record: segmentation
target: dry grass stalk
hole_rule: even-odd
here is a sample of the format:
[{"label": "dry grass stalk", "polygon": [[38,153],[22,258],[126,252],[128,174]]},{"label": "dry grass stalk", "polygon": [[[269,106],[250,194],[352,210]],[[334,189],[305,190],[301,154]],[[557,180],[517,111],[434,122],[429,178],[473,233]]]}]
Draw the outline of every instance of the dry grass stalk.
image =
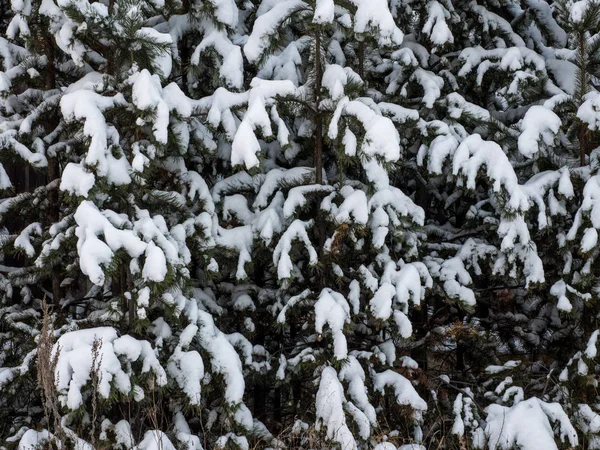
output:
[{"label": "dry grass stalk", "polygon": [[102,374],[101,370],[102,362],[102,354],[101,350],[102,346],[102,339],[95,337],[92,344],[92,361],[91,372],[92,394],[92,411],[91,430],[90,441],[94,447],[96,443],[95,434],[95,429],[97,420],[98,400],[98,390],[99,386],[102,381]]},{"label": "dry grass stalk", "polygon": [[52,352],[55,344],[54,340],[52,323],[48,305],[44,296],[43,303],[43,312],[42,327],[37,346],[37,375],[38,383],[42,391],[42,401],[48,428],[53,424],[54,430],[53,434],[56,446],[60,448],[64,446],[60,444],[66,441],[66,437],[61,425],[61,419],[60,408],[58,400],[57,382],[55,370],[60,356],[60,347],[56,346],[56,351]]}]

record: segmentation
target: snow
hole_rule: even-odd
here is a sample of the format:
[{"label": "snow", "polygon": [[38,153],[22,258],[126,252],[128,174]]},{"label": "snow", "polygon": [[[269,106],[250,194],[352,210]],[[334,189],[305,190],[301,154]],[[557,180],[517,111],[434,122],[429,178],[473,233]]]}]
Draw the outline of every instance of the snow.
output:
[{"label": "snow", "polygon": [[400,405],[406,405],[418,411],[427,411],[427,403],[421,398],[412,385],[410,381],[398,373],[391,370],[387,370],[381,373],[376,373],[373,378],[374,382],[373,381],[374,390],[385,396],[385,387],[391,387],[394,393],[396,402]]},{"label": "snow", "polygon": [[430,259],[427,263],[432,276],[438,279],[443,285],[444,290],[449,297],[458,300],[466,306],[471,307],[476,304],[475,295],[473,291],[468,286],[472,283],[472,279],[460,255],[445,260],[439,264]]},{"label": "snow", "polygon": [[262,57],[269,43],[270,37],[277,33],[282,22],[287,18],[295,11],[306,6],[306,3],[300,0],[284,0],[277,3],[267,12],[259,16],[255,22],[250,35],[244,47],[244,53],[249,62],[255,64]]},{"label": "snow", "polygon": [[350,194],[346,196],[344,200],[338,209],[336,219],[339,222],[350,222],[350,216],[352,216],[354,222],[363,225],[367,224],[369,217],[368,202],[366,194],[360,190],[353,190]]},{"label": "snow", "polygon": [[241,48],[238,45],[234,45],[223,30],[213,29],[206,33],[204,37],[193,53],[190,60],[191,64],[195,65],[199,65],[201,60],[201,56],[211,48],[215,51],[222,57],[222,63],[219,70],[220,77],[223,79],[229,88],[241,89],[243,82],[243,60]]},{"label": "snow", "polygon": [[466,178],[466,188],[475,189],[475,183],[478,172],[482,165],[486,166],[488,178],[493,182],[493,190],[498,193],[503,187],[509,194],[508,206],[515,210],[525,211],[530,207],[527,197],[519,187],[518,180],[511,163],[506,155],[498,144],[492,141],[484,141],[478,133],[469,136],[461,142],[454,154],[453,163],[453,174],[463,173]]},{"label": "snow", "polygon": [[377,106],[383,114],[389,115],[392,120],[397,123],[403,124],[409,121],[415,121],[419,119],[419,112],[416,110],[403,107],[394,103],[380,102]]},{"label": "snow", "polygon": [[589,435],[591,434],[592,436],[600,431],[600,415],[595,411],[587,404],[577,404],[577,410],[575,416],[577,419],[577,423],[583,432]]},{"label": "snow", "polygon": [[485,370],[487,374],[488,373],[493,374],[497,374],[503,371],[512,369],[519,366],[521,362],[516,360],[512,360],[504,363],[502,366],[494,365],[487,366]]},{"label": "snow", "polygon": [[61,179],[60,190],[70,192],[78,196],[81,196],[87,198],[90,190],[94,187],[96,181],[94,174],[86,170],[86,169],[82,164],[68,163],[63,172]]},{"label": "snow", "polygon": [[595,330],[590,337],[584,353],[585,353],[586,357],[587,357],[591,359],[595,358],[597,355],[597,350],[596,346],[598,338],[599,333],[600,335],[600,330]]},{"label": "snow", "polygon": [[138,445],[134,446],[132,450],[176,450],[176,448],[173,444],[169,439],[167,435],[161,431],[157,430],[149,430],[144,434],[144,438]]},{"label": "snow", "polygon": [[[464,113],[477,119],[483,121],[489,121],[491,118],[489,111],[465,100],[460,94],[454,92],[446,96],[446,102],[449,115],[453,118],[458,119],[462,117]],[[440,135],[435,139],[446,137],[445,135]]]},{"label": "snow", "polygon": [[242,364],[238,355],[234,348],[223,333],[215,326],[212,316],[208,313],[197,309],[195,313],[199,331],[198,336],[202,347],[207,351],[210,356],[211,367],[213,372],[222,375],[225,382],[224,400],[232,406],[238,405],[243,402],[243,396],[245,388],[244,376],[242,370]]},{"label": "snow", "polygon": [[412,325],[410,321],[404,312],[397,310],[393,310],[393,318],[396,325],[402,338],[406,339],[412,336],[413,329]]},{"label": "snow", "polygon": [[[592,226],[597,229],[600,229],[600,176],[595,175],[587,181],[583,189],[583,199],[580,207],[573,221],[573,224],[566,237],[570,241],[574,240],[580,227],[583,215],[588,216]],[[589,239],[593,238],[590,234]]]},{"label": "snow", "polygon": [[577,111],[577,117],[587,124],[589,129],[593,131],[600,129],[600,94],[596,91],[591,91],[584,96],[584,102],[579,107]]},{"label": "snow", "polygon": [[554,112],[542,106],[534,105],[527,112],[521,123],[521,128],[522,132],[518,140],[518,148],[520,153],[527,157],[533,157],[539,150],[539,142],[542,141],[549,147],[554,143],[555,137],[561,126],[561,120]]},{"label": "snow", "polygon": [[159,55],[155,56],[153,63],[158,74],[164,79],[168,78],[170,76],[172,69],[172,59],[170,47],[173,43],[173,40],[170,34],[166,33],[162,33],[152,28],[146,27],[142,27],[135,32],[135,37],[141,40],[149,40],[154,43],[168,46],[167,50],[159,52]]},{"label": "snow", "polygon": [[[473,70],[475,66],[482,64],[489,64],[490,60],[498,63],[498,67],[502,70],[508,70],[513,71],[521,69],[525,65],[530,66],[536,70],[545,73],[546,69],[544,59],[537,53],[524,46],[519,46],[486,50],[478,46],[466,48],[462,50],[459,58],[464,64],[458,74],[460,76],[465,76]],[[478,81],[480,85],[483,79],[479,77]]]},{"label": "snow", "polygon": [[362,367],[358,361],[353,355],[348,356],[347,363],[343,365],[338,374],[339,380],[348,383],[348,387],[347,392],[359,409],[368,420],[368,429],[371,425],[376,427],[377,421],[375,408],[370,404],[368,397],[368,391],[365,384],[365,373]]},{"label": "snow", "polygon": [[230,432],[225,435],[218,438],[216,442],[216,449],[225,449],[228,447],[228,443],[231,441],[235,447],[233,448],[238,448],[241,450],[250,450],[249,444],[247,438],[244,436],[239,436],[231,432]]},{"label": "snow", "polygon": [[580,0],[578,1],[570,2],[569,7],[570,19],[575,23],[582,22],[584,18],[586,12],[588,8],[588,0]]},{"label": "snow", "polygon": [[145,260],[142,272],[142,276],[144,280],[159,282],[164,280],[167,273],[167,264],[165,254],[161,248],[157,246],[152,241],[147,244],[145,255]]},{"label": "snow", "polygon": [[293,182],[297,180],[302,180],[310,176],[314,173],[314,169],[307,167],[295,167],[290,169],[272,168],[274,169],[269,170],[261,184],[260,189],[256,196],[253,206],[254,209],[265,208],[268,204],[269,198],[279,189],[280,185]]},{"label": "snow", "polygon": [[342,66],[335,64],[327,64],[322,77],[322,86],[328,90],[332,100],[339,101],[344,95],[344,89],[348,82],[348,75]]},{"label": "snow", "polygon": [[554,439],[554,433],[550,421],[558,422],[561,440],[564,443],[566,438],[571,446],[578,446],[578,440],[576,432],[562,408],[556,403],[546,403],[536,398],[530,398],[511,407],[507,407],[496,404],[489,405],[485,410],[487,414],[485,432],[489,447],[508,450],[517,446],[523,450],[558,449]]},{"label": "snow", "polygon": [[11,81],[5,73],[1,72],[0,73],[0,92],[5,93],[11,92],[10,91],[12,85]]},{"label": "snow", "polygon": [[41,148],[41,152],[33,152],[28,148],[16,139],[17,135],[16,130],[8,130],[0,133],[0,145],[4,148],[8,147],[24,160],[33,166],[39,168],[46,167],[48,163],[46,157],[43,153],[43,147]]},{"label": "snow", "polygon": [[[139,341],[128,335],[118,338],[116,329],[109,327],[100,327],[68,332],[59,338],[53,348],[53,354],[59,354],[55,372],[56,383],[60,396],[60,401],[71,410],[79,408],[83,401],[81,390],[91,379],[91,371],[95,369],[99,371],[98,392],[104,399],[109,398],[112,383],[122,394],[128,394],[132,388],[129,375],[123,370],[118,356],[123,356],[132,362],[136,361],[141,357],[143,361],[142,374],[152,370],[156,377],[156,381],[159,386],[165,385],[167,381],[165,371],[160,365],[148,341]],[[93,366],[92,346],[95,340],[100,340],[99,354],[95,368]]]},{"label": "snow", "polygon": [[207,0],[213,6],[214,10],[214,17],[222,24],[228,27],[233,28],[238,24],[238,20],[239,12],[235,0]]},{"label": "snow", "polygon": [[370,157],[377,156],[381,156],[387,161],[397,161],[400,157],[399,135],[393,123],[389,118],[381,116],[374,111],[366,104],[357,100],[349,100],[345,97],[339,101],[328,131],[328,137],[333,140],[337,138],[338,134],[338,122],[340,117],[344,114],[355,118],[361,123],[365,131],[364,138],[361,149],[364,154]]},{"label": "snow", "polygon": [[313,194],[323,192],[328,193],[334,190],[333,186],[317,184],[310,185],[297,186],[289,190],[288,194],[283,206],[283,216],[288,219],[294,216],[299,208],[305,206],[307,202],[306,198],[307,194]]},{"label": "snow", "polygon": [[243,119],[236,131],[232,144],[231,162],[234,166],[243,164],[248,169],[256,166],[260,163],[257,155],[261,149],[259,142],[255,134],[256,129],[261,130],[263,137],[268,137],[272,135],[271,121],[266,108],[273,103],[275,97],[292,95],[296,92],[296,88],[290,80],[278,81],[268,81],[254,78],[251,83],[251,88],[248,97],[248,107]]},{"label": "snow", "polygon": [[[139,257],[146,249],[147,245],[130,231],[116,228],[109,221],[97,208],[91,201],[84,201],[78,206],[75,216],[77,227],[75,233],[78,238],[77,248],[80,260],[79,262],[82,272],[89,277],[94,284],[102,285],[106,276],[100,266],[110,264],[115,251],[124,248],[132,258]],[[101,241],[97,236],[102,234],[106,242]]]},{"label": "snow", "polygon": [[353,314],[358,314],[360,307],[360,283],[356,280],[351,280],[349,287],[348,300],[351,306],[352,306],[352,310]]},{"label": "snow", "polygon": [[333,0],[316,0],[315,11],[313,21],[313,23],[319,24],[328,23],[332,23],[334,19],[334,14],[335,6]]},{"label": "snow", "polygon": [[185,348],[189,346],[192,340],[198,332],[198,327],[193,324],[189,324],[180,335],[179,344],[175,349],[167,365],[167,372],[174,378],[181,389],[188,397],[191,405],[199,405],[201,398],[201,383],[205,373],[203,360],[198,352],[194,350],[190,351],[184,351]]},{"label": "snow", "polygon": [[464,434],[465,429],[464,428],[464,422],[461,417],[461,415],[463,408],[463,394],[459,393],[456,398],[453,407],[453,411],[455,416],[455,420],[452,429],[452,433],[462,437]]},{"label": "snow", "polygon": [[150,111],[156,115],[153,121],[153,127],[154,135],[157,141],[162,144],[166,144],[168,139],[169,109],[162,97],[162,88],[160,78],[156,75],[152,75],[148,70],[144,69],[142,71],[134,74],[128,79],[132,86],[132,95],[134,104],[140,111]]},{"label": "snow", "polygon": [[275,233],[281,232],[283,228],[282,218],[283,214],[283,194],[278,191],[268,208],[259,213],[255,221],[252,226],[252,231],[259,234],[260,238],[268,245],[270,244]]},{"label": "snow", "polygon": [[241,294],[236,297],[233,303],[234,310],[239,311],[249,310],[250,311],[255,311],[256,307],[251,297],[247,294]]},{"label": "snow", "polygon": [[248,277],[245,271],[245,264],[251,260],[252,240],[253,235],[251,225],[240,227],[229,229],[219,228],[215,240],[219,244],[226,248],[232,249],[238,252],[238,263],[236,277],[239,281]]},{"label": "snow", "polygon": [[200,440],[199,436],[192,433],[188,424],[184,416],[181,412],[175,413],[174,422],[175,422],[174,429],[175,434],[178,441],[183,444],[183,448],[187,450],[203,450]]},{"label": "snow", "polygon": [[52,437],[49,432],[45,429],[41,431],[37,431],[33,429],[28,429],[23,435],[19,441],[18,450],[30,450],[39,448],[49,441]]},{"label": "snow", "polygon": [[393,285],[389,283],[383,283],[379,288],[373,297],[370,302],[370,308],[374,317],[386,320],[392,315],[392,299],[396,292],[396,291]]},{"label": "snow", "polygon": [[344,324],[350,322],[350,309],[347,301],[343,295],[328,288],[324,288],[320,293],[319,298],[314,307],[315,311],[315,329],[319,334],[323,334],[323,325],[328,324],[333,334],[334,346],[334,357],[339,360],[344,360],[347,356],[347,343],[343,332]]},{"label": "snow", "polygon": [[583,253],[587,253],[596,248],[598,241],[598,231],[594,228],[589,228],[585,230],[585,231],[581,241],[580,248]]},{"label": "snow", "polygon": [[440,97],[444,82],[442,78],[432,73],[421,68],[417,68],[412,74],[410,80],[418,83],[423,89],[424,93],[422,101],[427,108],[432,108],[436,100]]},{"label": "snow", "polygon": [[42,235],[42,231],[41,224],[37,222],[34,222],[25,227],[17,237],[14,242],[14,247],[17,249],[22,249],[28,257],[32,258],[35,254],[35,250],[31,242],[31,235],[36,234],[41,237]]},{"label": "snow", "polygon": [[[422,208],[414,204],[412,200],[408,197],[399,189],[390,185],[387,189],[383,189],[376,192],[369,201],[369,210],[373,212],[381,208],[388,217],[393,215],[389,212],[393,211],[401,216],[409,218],[418,225],[423,225],[425,218],[425,213]],[[369,224],[373,227],[388,227],[379,222],[375,221]]]},{"label": "snow", "polygon": [[441,4],[434,0],[432,0],[427,3],[427,8],[428,18],[423,28],[423,32],[428,35],[432,43],[438,46],[454,42],[454,38],[446,22],[446,20],[450,18],[450,13]]},{"label": "snow", "polygon": [[310,289],[306,289],[299,294],[291,297],[287,301],[284,306],[279,313],[277,317],[277,323],[282,324],[286,323],[286,317],[287,311],[298,303],[299,303],[306,299],[311,293]]},{"label": "snow", "polygon": [[325,367],[322,372],[316,399],[316,428],[318,432],[321,426],[327,427],[327,438],[336,441],[340,446],[341,450],[355,450],[358,448],[355,440],[350,430],[347,425],[343,406],[346,401],[343,387],[339,381],[335,369],[331,367]]},{"label": "snow", "polygon": [[[0,37],[0,146],[20,163],[43,169],[60,159],[61,178],[23,193],[0,200],[0,211],[7,221],[4,240],[20,252],[36,273],[52,262],[66,297],[54,301],[72,309],[56,331],[57,385],[66,433],[84,432],[91,419],[92,371],[99,370],[98,397],[109,402],[110,415],[101,414],[100,447],[201,449],[204,441],[195,412],[200,405],[214,448],[284,447],[248,409],[256,381],[285,386],[300,379],[307,413],[330,446],[347,450],[370,448],[413,450],[440,443],[421,429],[427,408],[442,401],[455,444],[472,448],[543,450],[578,445],[573,421],[589,448],[600,447],[598,405],[579,403],[571,384],[578,379],[596,385],[597,329],[554,382],[522,383],[533,361],[506,361],[510,354],[548,341],[556,348],[593,295],[600,217],[599,149],[589,152],[589,166],[576,167],[577,133],[566,132],[574,119],[593,132],[600,130],[600,95],[593,88],[580,103],[576,119],[563,114],[573,103],[576,49],[546,0],[488,6],[482,2],[375,0],[210,0],[192,3],[190,11],[172,11],[160,0],[109,11],[108,1],[14,0],[8,40]],[[470,391],[455,372],[459,392],[455,399],[426,384],[416,361],[407,356],[423,336],[420,321],[410,323],[412,306],[442,326],[433,333],[451,331],[447,319],[468,314],[464,323],[503,341],[495,365],[472,367],[483,383]],[[5,307],[0,313],[10,326],[3,338],[22,365],[0,368],[0,387],[9,389],[32,370],[36,352],[9,345],[12,331],[34,335],[40,288],[25,267],[0,267]],[[119,401],[150,402],[153,389],[163,386],[174,392],[160,426],[119,420]],[[490,277],[520,288],[515,311],[493,310],[488,318],[471,315]],[[166,51],[138,66],[130,60],[109,61],[103,47],[115,43],[104,31],[132,40],[132,51],[143,49],[141,38],[164,44]],[[38,33],[40,13],[56,46],[57,89],[44,88],[44,69],[51,61],[29,43]],[[48,207],[49,191],[61,185],[58,223],[33,217],[11,222],[12,206],[33,199],[23,214]],[[324,115],[325,134],[323,184],[316,185],[312,153],[315,107]],[[21,449],[53,438],[33,418],[12,425],[13,440]],[[314,103],[314,32],[322,36],[323,98]],[[405,430],[388,417],[388,396],[412,412]],[[310,446],[310,425],[298,420],[293,429],[299,445]],[[10,189],[13,168],[0,165],[0,188]],[[46,129],[41,118],[59,104],[55,130]],[[439,313],[425,295],[444,297],[450,316]],[[134,308],[136,337],[127,334],[126,304]],[[365,45],[364,80],[353,72],[361,46]],[[268,322],[276,322],[280,342],[262,338]],[[567,4],[572,20],[580,20],[585,2]],[[496,322],[515,321],[513,333],[497,333]],[[101,338],[99,368],[93,368],[91,348]],[[73,445],[90,450],[91,444],[74,438]],[[321,270],[334,284],[319,285]],[[534,282],[539,295],[522,295]],[[559,248],[558,268],[551,259],[556,244]],[[108,321],[115,326],[81,329]],[[476,26],[455,35],[466,22]],[[439,345],[453,350],[454,338]],[[128,37],[130,19],[138,24]],[[116,277],[125,268],[127,281]]]},{"label": "snow", "polygon": [[560,59],[552,59],[548,58],[545,62],[548,70],[554,77],[558,86],[568,94],[572,96],[575,92],[576,80],[578,70],[576,65],[574,63]]},{"label": "snow", "polygon": [[293,82],[295,86],[299,86],[302,79],[302,73],[298,70],[302,63],[302,58],[300,54],[306,47],[307,43],[306,39],[290,42],[282,52],[270,55],[262,65],[257,75],[260,79],[289,80]]},{"label": "snow", "polygon": [[354,32],[358,34],[364,34],[373,31],[377,39],[378,43],[381,47],[389,47],[402,44],[403,34],[401,30],[397,27],[393,17],[389,9],[387,0],[349,0],[357,8],[354,17]]},{"label": "snow", "polygon": [[[105,97],[83,88],[66,94],[61,98],[60,105],[64,119],[68,122],[79,120],[84,121],[83,133],[91,139],[85,159],[85,164],[95,168],[96,175],[106,176],[110,182],[118,185],[130,183],[130,178],[126,175],[129,170],[129,164],[124,157],[117,159],[111,154],[108,148],[108,142],[118,144],[118,135],[114,129],[110,130],[106,123],[103,112],[125,103],[124,97],[119,93],[112,97]],[[83,168],[76,169],[72,164],[67,176],[67,181],[60,185],[73,192],[85,197],[91,188],[89,175],[77,179],[77,175],[82,175]]]},{"label": "snow", "polygon": [[0,164],[0,190],[8,189],[13,186],[8,175],[2,164]]},{"label": "snow", "polygon": [[297,240],[302,241],[309,255],[309,264],[314,265],[317,263],[317,253],[309,239],[307,231],[313,224],[312,220],[306,222],[296,219],[289,226],[280,238],[273,253],[273,263],[277,268],[278,279],[282,280],[290,278],[292,273],[293,265],[289,254],[292,248],[292,241]]}]

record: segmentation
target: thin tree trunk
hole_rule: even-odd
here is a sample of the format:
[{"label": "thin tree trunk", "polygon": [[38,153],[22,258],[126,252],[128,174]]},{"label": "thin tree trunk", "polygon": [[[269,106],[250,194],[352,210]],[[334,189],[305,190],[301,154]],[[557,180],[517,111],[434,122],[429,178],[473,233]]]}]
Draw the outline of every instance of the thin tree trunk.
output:
[{"label": "thin tree trunk", "polygon": [[[581,64],[579,68],[579,91],[578,96],[579,104],[583,103],[583,98],[587,92],[588,82],[587,74],[585,66],[585,62],[587,58],[586,51],[586,38],[585,33],[581,32],[578,35],[579,57]],[[589,143],[587,130],[585,123],[580,123],[578,136],[580,151],[579,150],[580,166],[586,165],[586,157],[589,152],[588,150]]]},{"label": "thin tree trunk", "polygon": [[[321,58],[321,40],[320,31],[318,28],[315,33],[315,112],[314,152],[315,180],[316,184],[323,184],[323,119],[320,110],[321,93],[323,72]],[[322,256],[324,248],[326,230],[324,220],[317,220],[316,227],[317,235],[319,243],[318,248],[319,259]],[[324,287],[325,277],[318,277],[320,287]]]},{"label": "thin tree trunk", "polygon": [[[55,46],[51,35],[47,33],[44,37],[45,52],[47,57],[47,66],[45,84],[46,91],[52,90],[56,88]],[[50,189],[48,193],[49,205],[50,205],[48,218],[51,223],[56,223],[59,219],[60,214],[59,194],[57,189]],[[48,156],[48,170],[47,172],[48,182],[54,181],[60,177],[60,170],[58,161],[56,156]],[[62,297],[61,280],[58,274],[54,273],[52,276],[52,284],[53,302],[55,307],[59,306]],[[45,124],[46,132],[51,133],[58,124],[54,120]]]},{"label": "thin tree trunk", "polygon": [[[189,95],[189,89],[186,78],[187,73],[190,64],[192,52],[189,43],[187,38],[186,40],[186,34],[183,34],[178,44],[180,60],[181,68],[180,66],[181,76],[181,85],[183,92],[187,95]],[[190,4],[189,0],[182,0],[182,14],[189,14],[190,10]]]},{"label": "thin tree trunk", "polygon": [[[106,59],[106,73],[110,75],[116,75],[115,71],[114,62],[114,56],[113,52],[109,50],[103,55]],[[115,0],[109,0],[109,4],[108,11],[109,16],[112,16],[115,5]]]},{"label": "thin tree trunk", "polygon": [[358,73],[361,79],[364,81],[364,65],[365,49],[365,45],[364,41],[360,41],[362,42],[359,42],[358,51]]},{"label": "thin tree trunk", "polygon": [[314,145],[315,180],[317,184],[323,184],[323,179],[322,175],[323,167],[323,126],[321,114],[319,109],[321,97],[322,77],[321,54],[321,41],[320,30],[317,29],[315,36],[315,104],[316,116],[315,120]]}]

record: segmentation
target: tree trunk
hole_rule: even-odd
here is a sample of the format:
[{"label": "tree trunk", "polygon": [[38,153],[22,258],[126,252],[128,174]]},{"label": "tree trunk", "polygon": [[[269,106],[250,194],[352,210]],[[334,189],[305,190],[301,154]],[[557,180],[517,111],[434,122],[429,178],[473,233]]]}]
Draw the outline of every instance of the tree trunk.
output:
[{"label": "tree trunk", "polygon": [[[587,92],[589,80],[588,79],[585,64],[586,59],[587,61],[586,46],[587,44],[586,33],[580,32],[578,35],[578,44],[579,56],[578,60],[582,63],[578,68],[579,74],[579,86],[578,101],[580,105],[583,101],[583,98]],[[589,153],[589,142],[587,128],[585,124],[580,122],[578,135],[579,145],[579,152],[580,166],[586,165],[586,157]]]},{"label": "tree trunk", "polygon": [[322,82],[321,49],[321,41],[320,30],[316,30],[315,37],[315,114],[314,151],[315,179],[317,184],[323,184],[323,179],[322,175],[323,167],[323,128],[322,117],[320,111],[320,106]]},{"label": "tree trunk", "polygon": [[364,41],[359,42],[358,51],[358,73],[361,79],[364,81],[364,65],[365,49],[365,45]]},{"label": "tree trunk", "polygon": [[[45,83],[45,90],[51,90],[56,89],[55,46],[51,35],[48,32],[44,37],[44,45],[48,63],[47,67]],[[48,193],[49,205],[48,218],[51,223],[58,222],[60,214],[60,208],[58,188],[54,189],[50,189]],[[60,178],[60,168],[56,156],[49,156],[48,161],[47,182],[49,183]],[[60,276],[54,271],[52,278],[52,284],[53,302],[55,307],[59,307],[62,296],[61,281]],[[46,133],[50,133],[59,125],[57,121],[53,120],[45,124]]]}]

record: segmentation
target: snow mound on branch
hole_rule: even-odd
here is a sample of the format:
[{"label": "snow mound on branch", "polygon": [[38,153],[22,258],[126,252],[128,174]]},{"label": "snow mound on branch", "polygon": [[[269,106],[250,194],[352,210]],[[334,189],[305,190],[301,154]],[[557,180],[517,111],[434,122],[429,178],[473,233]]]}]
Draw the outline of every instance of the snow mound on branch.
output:
[{"label": "snow mound on branch", "polygon": [[333,0],[316,0],[315,12],[313,19],[313,23],[319,24],[328,23],[332,23],[334,19],[335,6]]},{"label": "snow mound on branch", "polygon": [[489,448],[495,448],[507,450],[517,447],[524,450],[536,450],[540,449],[554,450],[558,448],[555,442],[553,429],[550,422],[557,423],[561,441],[568,440],[571,447],[576,447],[578,443],[578,437],[566,414],[558,403],[547,403],[535,398],[530,398],[511,407],[493,404],[486,408],[487,415],[485,433],[488,440]]},{"label": "snow mound on branch", "polygon": [[522,133],[519,137],[518,142],[518,148],[520,153],[527,157],[531,157],[539,151],[539,144],[541,139],[547,146],[552,145],[561,125],[561,120],[554,112],[542,106],[534,105],[527,112],[521,124]]},{"label": "snow mound on branch", "polygon": [[315,304],[315,328],[318,333],[323,334],[323,325],[328,324],[332,331],[334,343],[334,355],[337,360],[344,360],[347,356],[347,343],[343,331],[344,324],[350,321],[350,309],[347,301],[343,295],[330,289],[326,288],[321,293],[318,300]]},{"label": "snow mound on branch", "polygon": [[600,129],[600,94],[596,91],[592,91],[584,96],[584,102],[580,106],[577,112],[577,117],[587,124],[589,129],[593,131]]},{"label": "snow mound on branch", "polygon": [[398,373],[391,370],[386,370],[385,372],[374,374],[374,389],[382,395],[385,395],[385,387],[392,387],[396,401],[400,405],[404,405],[409,406],[418,411],[427,411],[427,404],[419,395],[414,388],[410,381]]},{"label": "snow mound on branch", "polygon": [[[77,224],[76,233],[78,240],[77,248],[80,260],[80,266],[83,273],[88,276],[94,284],[102,285],[105,279],[105,275],[101,265],[106,265],[111,262],[115,251],[124,248],[131,257],[135,258],[141,255],[146,249],[147,245],[142,241],[130,230],[118,229],[105,217],[91,201],[83,201],[79,206],[75,214],[75,220]],[[104,236],[105,242],[98,239],[99,234]]]},{"label": "snow mound on branch", "polygon": [[272,136],[271,119],[267,111],[267,107],[273,105],[275,97],[280,96],[286,96],[295,94],[296,88],[292,82],[288,80],[278,81],[270,81],[254,78],[251,83],[251,88],[248,95],[248,107],[243,119],[236,131],[232,144],[231,162],[234,166],[243,164],[247,169],[258,166],[259,162],[257,155],[261,149],[259,142],[255,134],[256,129],[260,131],[264,137]]},{"label": "snow mound on branch", "polygon": [[157,430],[150,430],[145,433],[142,441],[132,449],[135,450],[176,450],[176,448],[173,444],[169,439],[167,435],[161,431]]},{"label": "snow mound on branch", "polygon": [[331,367],[325,367],[321,375],[321,378],[316,398],[316,415],[317,419],[316,428],[318,431],[322,425],[327,426],[327,437],[339,443],[342,450],[356,450],[357,446],[356,442],[350,430],[347,425],[344,410],[344,405],[346,401],[344,394],[344,389],[339,380],[335,369]]},{"label": "snow mound on branch", "polygon": [[270,38],[277,33],[278,33],[282,23],[293,13],[298,10],[307,6],[306,3],[300,0],[285,0],[278,3],[267,12],[259,16],[255,22],[250,35],[244,47],[244,53],[250,63],[256,63],[262,56],[268,47]]},{"label": "snow mound on branch", "polygon": [[[109,327],[101,327],[69,332],[61,336],[53,348],[53,355],[59,354],[55,372],[56,382],[61,402],[70,409],[74,410],[80,407],[83,401],[81,390],[92,378],[92,370],[97,370],[99,375],[98,392],[104,399],[109,398],[112,383],[122,394],[129,394],[132,387],[129,375],[123,370],[119,356],[131,362],[143,359],[142,373],[153,372],[160,387],[167,383],[166,373],[158,361],[150,343],[138,340],[128,335],[118,338],[116,329]],[[99,341],[97,364],[94,368],[92,350],[95,340]]]},{"label": "snow mound on branch", "polygon": [[239,89],[242,87],[244,74],[243,69],[243,58],[241,48],[231,42],[224,30],[216,29],[210,29],[205,33],[204,37],[193,53],[190,62],[194,65],[199,65],[202,54],[211,48],[218,53],[222,59],[222,63],[219,69],[219,74],[229,87]]},{"label": "snow mound on branch", "polygon": [[385,47],[402,44],[403,38],[403,32],[397,27],[389,8],[387,0],[351,0],[349,1],[357,7],[354,18],[354,32],[358,34],[363,34],[373,32],[380,46]]},{"label": "snow mound on branch", "polygon": [[[81,89],[66,94],[61,99],[60,105],[63,117],[67,123],[79,120],[84,122],[83,131],[84,135],[90,138],[90,142],[84,162],[86,166],[95,167],[95,174],[105,177],[112,183],[117,185],[128,184],[131,180],[128,174],[130,170],[130,165],[125,157],[115,158],[109,148],[108,143],[119,145],[119,135],[114,128],[107,125],[103,112],[114,107],[125,104],[125,99],[120,93],[112,97],[106,97],[86,89]],[[77,170],[74,163],[69,163],[66,168],[61,183],[61,189],[70,191],[85,197],[93,185],[93,180],[88,176],[79,177],[86,171],[82,166]]]}]

